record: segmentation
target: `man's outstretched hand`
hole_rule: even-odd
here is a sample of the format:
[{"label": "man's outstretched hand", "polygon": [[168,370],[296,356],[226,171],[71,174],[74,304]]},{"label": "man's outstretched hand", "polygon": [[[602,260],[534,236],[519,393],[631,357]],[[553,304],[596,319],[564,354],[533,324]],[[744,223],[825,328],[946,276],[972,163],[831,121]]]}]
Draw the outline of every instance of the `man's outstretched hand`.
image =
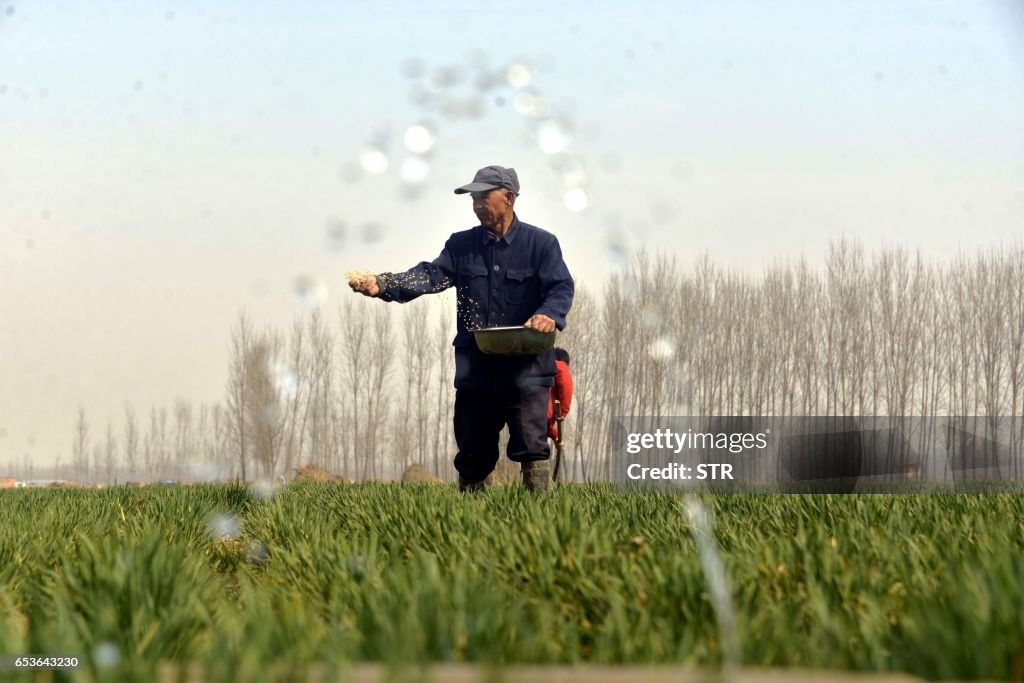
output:
[{"label": "man's outstretched hand", "polygon": [[380,293],[380,287],[376,276],[370,273],[352,272],[346,273],[350,288],[354,291],[370,297],[377,297]]},{"label": "man's outstretched hand", "polygon": [[532,328],[540,332],[546,333],[554,331],[556,327],[554,320],[547,316],[542,314],[534,314],[524,325],[523,327]]}]

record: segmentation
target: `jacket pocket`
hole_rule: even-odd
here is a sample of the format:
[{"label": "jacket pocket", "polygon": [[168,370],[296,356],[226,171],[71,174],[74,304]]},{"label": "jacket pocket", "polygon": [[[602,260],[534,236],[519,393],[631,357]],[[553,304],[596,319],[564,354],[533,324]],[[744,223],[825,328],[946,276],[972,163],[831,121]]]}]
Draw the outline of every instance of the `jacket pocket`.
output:
[{"label": "jacket pocket", "polygon": [[516,305],[522,303],[525,298],[534,284],[535,269],[510,269],[506,269],[505,297],[506,303]]},{"label": "jacket pocket", "polygon": [[463,265],[458,269],[459,285],[469,284],[473,278],[480,277],[486,277],[488,273],[487,268],[483,266],[471,265]]}]

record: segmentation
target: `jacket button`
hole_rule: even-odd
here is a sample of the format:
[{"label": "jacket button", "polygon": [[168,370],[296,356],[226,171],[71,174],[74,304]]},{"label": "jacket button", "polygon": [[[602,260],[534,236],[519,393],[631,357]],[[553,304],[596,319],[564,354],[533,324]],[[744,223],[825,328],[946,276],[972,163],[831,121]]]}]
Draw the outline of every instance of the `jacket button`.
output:
[{"label": "jacket button", "polygon": [[493,270],[496,272],[500,270],[500,266],[496,264],[493,266]]}]

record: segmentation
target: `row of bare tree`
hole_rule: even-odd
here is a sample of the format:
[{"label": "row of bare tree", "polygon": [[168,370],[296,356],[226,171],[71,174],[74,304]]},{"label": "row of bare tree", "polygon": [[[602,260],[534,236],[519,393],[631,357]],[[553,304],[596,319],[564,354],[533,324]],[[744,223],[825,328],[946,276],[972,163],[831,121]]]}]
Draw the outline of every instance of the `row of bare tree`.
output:
[{"label": "row of bare tree", "polygon": [[451,385],[453,316],[447,308],[432,322],[424,304],[407,307],[396,333],[393,308],[351,296],[341,305],[336,335],[318,311],[295,323],[287,340],[272,330],[255,332],[250,321],[242,314],[233,331],[226,408],[231,455],[224,458],[242,478],[272,478],[306,463],[357,479],[394,478],[411,463],[424,463],[443,473],[451,452],[450,415],[454,392]]},{"label": "row of bare tree", "polygon": [[[856,243],[841,240],[830,247],[823,270],[813,270],[803,260],[773,266],[757,277],[726,271],[705,256],[691,269],[680,268],[672,258],[637,254],[629,268],[609,279],[600,297],[579,286],[567,329],[558,342],[570,351],[577,392],[568,427],[568,477],[577,480],[607,479],[613,462],[612,421],[621,415],[922,415],[1021,416],[1024,400],[1024,248],[999,248],[961,257],[949,264],[928,262],[919,254],[895,247],[869,255]],[[453,301],[431,307],[426,298],[399,308],[353,296],[341,303],[334,328],[320,311],[296,321],[287,335],[269,328],[259,331],[244,313],[234,323],[224,402],[196,410],[179,400],[171,411],[152,409],[144,428],[129,407],[119,434],[109,423],[102,439],[93,439],[83,411],[79,411],[72,448],[73,477],[80,479],[228,478],[267,479],[290,476],[300,464],[310,464],[356,479],[395,478],[411,463],[421,463],[449,480],[454,446],[451,434]]]},{"label": "row of bare tree", "polygon": [[[94,435],[83,409],[79,409],[74,426],[70,464],[59,461],[49,475],[83,482],[241,479],[247,481],[289,479],[300,465],[308,464],[355,479],[397,479],[408,465],[419,462],[445,477],[453,450],[451,430],[454,315],[450,304],[432,318],[425,302],[405,308],[396,329],[395,308],[353,296],[341,304],[333,331],[320,310],[294,322],[287,335],[269,328],[258,330],[246,313],[240,313],[232,329],[224,402],[194,409],[188,401],[177,400],[172,410],[151,408],[148,423],[140,425],[133,407],[126,406],[120,431],[109,421],[103,436]],[[44,474],[26,462],[14,471],[23,479]]]},{"label": "row of bare tree", "polygon": [[140,420],[132,404],[126,404],[120,429],[115,429],[113,422],[108,420],[104,432],[95,435],[83,409],[79,408],[75,419],[70,461],[63,461],[59,456],[53,468],[35,468],[28,461],[15,470],[21,478],[30,479],[37,477],[64,478],[84,482],[145,481],[177,477],[189,473],[196,477],[213,478],[223,471],[212,454],[227,452],[229,435],[222,406],[201,404],[197,411],[190,402],[179,398],[170,411],[164,406],[150,409],[148,419]]},{"label": "row of bare tree", "polygon": [[[604,478],[613,464],[610,425],[616,415],[715,415],[984,416],[982,430],[993,439],[1001,424],[1011,426],[1010,442],[1020,454],[1020,419],[1024,397],[1024,248],[998,248],[959,258],[950,264],[929,263],[920,254],[895,247],[868,256],[858,244],[843,240],[831,245],[823,271],[814,271],[803,261],[773,266],[757,278],[721,270],[706,256],[690,272],[678,268],[672,258],[638,256],[628,271],[609,280],[601,302],[584,291],[575,298],[571,328],[561,342],[573,351],[576,388],[572,470],[577,478]],[[934,441],[924,441],[923,451],[935,447]]]}]

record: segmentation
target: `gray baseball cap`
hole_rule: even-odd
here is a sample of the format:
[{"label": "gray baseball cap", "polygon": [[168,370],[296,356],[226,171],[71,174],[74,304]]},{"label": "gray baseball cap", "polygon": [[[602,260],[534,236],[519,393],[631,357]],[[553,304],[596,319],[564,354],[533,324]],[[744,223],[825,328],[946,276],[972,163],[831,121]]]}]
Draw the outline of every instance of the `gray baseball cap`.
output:
[{"label": "gray baseball cap", "polygon": [[501,188],[509,189],[518,195],[520,190],[520,186],[516,171],[512,168],[491,165],[478,170],[471,183],[458,188],[454,190],[455,194],[461,194],[491,190]]}]

